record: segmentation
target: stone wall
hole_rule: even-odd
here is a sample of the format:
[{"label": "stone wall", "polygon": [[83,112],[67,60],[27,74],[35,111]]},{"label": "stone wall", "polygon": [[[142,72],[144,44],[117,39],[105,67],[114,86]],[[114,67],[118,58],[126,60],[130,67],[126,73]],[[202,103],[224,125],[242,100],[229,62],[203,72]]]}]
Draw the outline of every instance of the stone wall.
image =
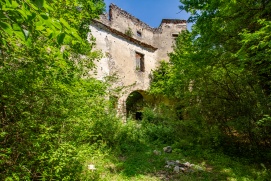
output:
[{"label": "stone wall", "polygon": [[186,30],[186,22],[185,20],[169,19],[163,19],[159,27],[160,31],[155,33],[154,36],[154,44],[158,49],[157,53],[158,61],[158,62],[162,60],[168,61],[169,60],[168,53],[172,52],[173,50],[172,46],[173,47],[176,37],[181,31]]},{"label": "stone wall", "polygon": [[96,49],[102,51],[103,57],[100,61],[96,62],[97,68],[97,78],[102,80],[107,76],[117,74],[119,78],[117,82],[111,87],[124,86],[129,86],[129,89],[126,89],[119,98],[119,108],[120,112],[125,113],[125,102],[129,94],[134,91],[141,90],[146,90],[149,88],[151,71],[157,68],[161,60],[169,61],[168,53],[172,51],[172,47],[174,43],[177,34],[186,29],[186,20],[181,20],[163,19],[160,26],[156,28],[153,28],[121,9],[115,5],[111,4],[110,7],[109,15],[103,15],[97,20],[93,20],[93,22],[90,26],[90,32],[89,36],[93,36],[96,40]]}]

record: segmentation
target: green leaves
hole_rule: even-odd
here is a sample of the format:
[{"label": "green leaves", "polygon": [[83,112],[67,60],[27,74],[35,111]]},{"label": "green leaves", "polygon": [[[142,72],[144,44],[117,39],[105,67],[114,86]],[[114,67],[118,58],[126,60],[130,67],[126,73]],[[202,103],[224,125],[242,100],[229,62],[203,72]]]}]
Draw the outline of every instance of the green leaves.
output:
[{"label": "green leaves", "polygon": [[[0,133],[0,139],[2,155],[0,160],[0,180],[12,179],[31,180],[80,180],[84,155],[78,156],[80,151],[88,151],[91,146],[89,141],[79,136],[82,134],[87,135],[91,129],[90,119],[96,120],[107,114],[103,113],[106,105],[103,101],[106,85],[96,80],[86,78],[85,73],[89,71],[87,64],[92,64],[92,60],[99,56],[91,52],[91,48],[78,24],[84,23],[85,19],[97,16],[94,12],[86,12],[84,17],[71,11],[67,7],[75,10],[74,3],[80,3],[76,1],[52,0],[49,5],[43,0],[2,0],[0,4],[0,84]],[[90,2],[80,1],[83,5]],[[84,60],[80,59],[81,55],[85,56]],[[104,9],[99,5],[97,9]],[[82,149],[82,145],[89,149]],[[96,6],[93,2],[92,6]],[[78,124],[76,128],[73,127]]]},{"label": "green leaves", "polygon": [[62,24],[68,29],[72,29],[71,28],[67,21],[62,18],[59,19]]},{"label": "green leaves", "polygon": [[62,44],[65,37],[65,35],[66,34],[63,33],[59,34],[57,38],[58,44]]},{"label": "green leaves", "polygon": [[44,0],[36,0],[34,1],[37,6],[37,7],[42,8],[43,8],[44,4]]},{"label": "green leaves", "polygon": [[25,40],[26,39],[26,35],[25,37],[24,32],[21,27],[17,24],[13,24],[13,26],[12,24],[15,35],[21,39],[21,40]]},{"label": "green leaves", "polygon": [[[78,30],[72,28],[67,21],[62,18],[57,19],[50,16],[50,13],[53,9],[43,0],[35,0],[34,4],[28,0],[25,1],[7,0],[2,5],[3,7],[1,13],[0,29],[4,32],[10,36],[12,35],[23,41],[20,43],[26,43],[27,39],[32,37],[32,34],[35,34],[35,36],[46,36],[50,39],[53,38],[57,38],[58,45],[59,44],[63,43],[65,37],[71,37],[68,39],[73,39],[79,42],[83,42],[79,34]],[[83,45],[86,46],[86,44]]]},{"label": "green leaves", "polygon": [[[188,11],[193,15],[189,18],[195,22],[191,33],[183,33],[178,37],[174,51],[170,56],[170,63],[166,66],[162,65],[154,74],[154,81],[151,87],[151,91],[162,93],[169,97],[179,98],[179,102],[187,111],[189,119],[201,120],[208,124],[211,128],[219,127],[222,136],[234,138],[236,142],[243,143],[246,139],[251,148],[255,148],[270,139],[271,131],[270,127],[257,124],[258,120],[262,120],[263,115],[270,115],[270,111],[271,81],[271,68],[270,63],[271,43],[271,19],[267,12],[271,12],[271,2],[267,1],[247,1],[243,0],[237,1],[228,0],[220,1],[191,1],[181,0],[183,5],[182,9]],[[241,138],[233,134],[234,132],[243,137]],[[271,146],[269,143],[264,146]]]},{"label": "green leaves", "polygon": [[16,25],[16,23],[12,25],[12,28],[8,23],[2,22],[0,22],[0,26],[5,32],[11,36],[14,35],[20,39],[24,41],[27,40],[28,36],[29,38],[29,31],[26,30],[21,28],[17,23]]},{"label": "green leaves", "polygon": [[45,13],[41,13],[40,16],[43,20],[48,20],[49,18],[49,16]]},{"label": "green leaves", "polygon": [[10,35],[12,35],[12,29],[10,25],[10,24],[4,22],[0,22],[0,26],[4,31]]}]

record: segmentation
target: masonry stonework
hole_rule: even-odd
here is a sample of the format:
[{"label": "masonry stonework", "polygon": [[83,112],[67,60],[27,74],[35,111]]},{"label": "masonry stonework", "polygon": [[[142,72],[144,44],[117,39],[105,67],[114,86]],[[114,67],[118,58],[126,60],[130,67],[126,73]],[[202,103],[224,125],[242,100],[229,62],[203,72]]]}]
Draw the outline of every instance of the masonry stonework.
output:
[{"label": "masonry stonework", "polygon": [[159,27],[153,28],[113,4],[111,4],[109,8],[109,15],[105,14],[100,16],[100,19],[94,20],[90,27],[90,36],[93,36],[96,40],[96,45],[95,49],[101,50],[103,54],[103,58],[96,63],[97,67],[97,78],[101,80],[108,76],[117,75],[119,80],[111,87],[126,86],[130,88],[124,90],[119,98],[118,96],[118,109],[120,114],[126,115],[126,100],[130,93],[136,91],[144,91],[149,88],[150,82],[151,71],[156,69],[161,60],[169,61],[168,53],[172,52],[172,47],[175,41],[176,36],[183,30],[186,30],[186,21],[177,19],[163,19]]}]

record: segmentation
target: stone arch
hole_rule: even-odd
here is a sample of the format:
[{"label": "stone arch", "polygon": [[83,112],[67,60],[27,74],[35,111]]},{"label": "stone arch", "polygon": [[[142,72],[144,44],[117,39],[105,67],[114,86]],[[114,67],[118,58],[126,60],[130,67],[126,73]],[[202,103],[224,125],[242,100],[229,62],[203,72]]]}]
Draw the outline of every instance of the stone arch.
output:
[{"label": "stone arch", "polygon": [[133,119],[140,120],[142,119],[142,113],[145,102],[145,95],[146,95],[145,91],[141,90],[134,90],[128,95],[125,102],[126,114],[126,118],[128,117],[132,117]]}]

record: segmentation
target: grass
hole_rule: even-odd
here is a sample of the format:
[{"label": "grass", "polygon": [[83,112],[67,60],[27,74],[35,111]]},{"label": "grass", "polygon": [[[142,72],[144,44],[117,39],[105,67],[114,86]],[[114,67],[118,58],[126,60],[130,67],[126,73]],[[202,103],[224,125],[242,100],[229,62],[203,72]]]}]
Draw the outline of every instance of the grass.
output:
[{"label": "grass", "polygon": [[[181,150],[177,149],[173,149],[173,153],[163,153],[162,149],[164,145],[151,145],[145,145],[138,150],[131,150],[125,153],[125,154],[113,152],[105,156],[98,158],[97,156],[97,170],[91,173],[97,177],[93,180],[115,181],[132,180],[146,180],[150,181],[167,180],[175,180],[194,181],[203,180],[210,181],[208,180],[245,181],[256,180],[260,181],[269,180],[270,176],[269,170],[262,164],[251,164],[246,160],[230,157],[221,153],[212,152],[205,150],[194,152],[193,151],[189,154],[182,154]],[[196,171],[185,173],[175,173],[170,169],[165,167],[165,160],[179,160],[182,162],[189,162],[204,168],[202,171]],[[161,152],[161,155],[155,155],[152,151],[158,148]]]},{"label": "grass", "polygon": [[[85,169],[86,180],[119,181],[134,181],[138,180],[149,181],[174,180],[191,181],[264,181],[271,180],[270,165],[257,162],[252,162],[253,159],[248,159],[227,155],[220,151],[209,148],[204,144],[204,148],[199,145],[195,145],[191,143],[191,138],[194,134],[183,136],[183,139],[177,141],[180,135],[175,136],[176,142],[174,145],[172,139],[172,134],[170,126],[165,129],[161,129],[161,125],[155,127],[154,124],[139,125],[138,123],[130,122],[119,129],[115,136],[115,145],[110,147],[110,149],[97,150],[97,153],[86,161],[85,168],[90,164],[94,164],[96,168],[95,172]],[[192,172],[186,172],[174,173],[172,168],[165,168],[166,160],[178,160],[182,163],[188,162],[203,170],[194,169]],[[171,145],[173,149],[172,153],[163,153],[163,147]],[[159,155],[154,154],[154,150],[161,151]]]}]

